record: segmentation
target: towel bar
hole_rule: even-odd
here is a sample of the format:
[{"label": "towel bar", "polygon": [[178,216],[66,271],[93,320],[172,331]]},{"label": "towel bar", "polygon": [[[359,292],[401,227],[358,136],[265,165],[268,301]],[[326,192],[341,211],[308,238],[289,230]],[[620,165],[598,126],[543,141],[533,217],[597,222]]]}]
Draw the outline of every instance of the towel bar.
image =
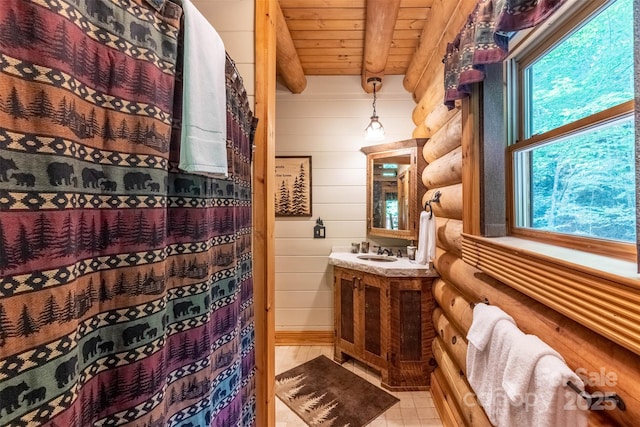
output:
[{"label": "towel bar", "polygon": [[490,305],[488,298],[487,299],[486,297],[481,300],[476,302],[471,302],[470,305],[471,308],[474,308],[476,304],[483,303],[487,305]]},{"label": "towel bar", "polygon": [[[567,381],[566,385],[574,391],[587,402],[589,409],[602,409],[603,402],[610,401],[613,403],[615,407],[623,411],[626,411],[626,405],[623,399],[615,393],[600,393],[597,395],[592,395],[583,390],[582,390],[570,381]],[[485,297],[484,299],[471,304],[471,308],[475,306],[475,304],[482,303],[489,305],[489,300]]]},{"label": "towel bar", "polygon": [[570,381],[567,381],[567,385],[581,397],[586,400],[587,404],[589,405],[589,409],[603,409],[601,404],[605,401],[612,401],[615,407],[623,411],[626,411],[626,406],[622,398],[615,393],[611,394],[592,395],[583,390],[582,390]]}]

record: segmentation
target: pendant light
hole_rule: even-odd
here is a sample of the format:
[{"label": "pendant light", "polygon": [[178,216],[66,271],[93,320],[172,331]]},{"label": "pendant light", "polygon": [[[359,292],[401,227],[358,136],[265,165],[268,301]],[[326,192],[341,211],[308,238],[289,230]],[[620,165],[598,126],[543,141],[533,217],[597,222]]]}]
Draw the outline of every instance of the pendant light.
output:
[{"label": "pendant light", "polygon": [[372,77],[367,79],[368,84],[373,84],[373,112],[370,123],[365,129],[365,139],[368,141],[380,141],[385,138],[385,134],[383,125],[379,121],[379,119],[376,113],[376,84],[381,83],[381,79],[378,77]]}]

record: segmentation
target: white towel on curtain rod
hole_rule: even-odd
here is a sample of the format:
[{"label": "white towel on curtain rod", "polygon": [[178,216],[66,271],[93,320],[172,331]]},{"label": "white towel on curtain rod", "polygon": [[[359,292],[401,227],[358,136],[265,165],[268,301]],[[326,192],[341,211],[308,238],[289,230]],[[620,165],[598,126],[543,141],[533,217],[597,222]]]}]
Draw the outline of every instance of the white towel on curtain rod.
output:
[{"label": "white towel on curtain rod", "polygon": [[227,137],[225,67],[226,54],[222,40],[214,28],[189,0],[183,0],[184,20],[184,54],[182,130],[179,168],[188,172],[217,177],[228,177],[226,141]]},{"label": "white towel on curtain rod", "polygon": [[432,212],[422,211],[420,216],[419,225],[418,247],[415,260],[419,264],[427,265],[435,259],[436,249],[436,219]]}]

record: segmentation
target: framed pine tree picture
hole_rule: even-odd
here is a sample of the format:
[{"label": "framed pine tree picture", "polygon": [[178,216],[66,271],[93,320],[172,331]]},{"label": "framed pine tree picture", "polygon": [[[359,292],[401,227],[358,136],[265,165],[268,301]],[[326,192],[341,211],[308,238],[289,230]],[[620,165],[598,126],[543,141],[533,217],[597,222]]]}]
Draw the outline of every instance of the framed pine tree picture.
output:
[{"label": "framed pine tree picture", "polygon": [[276,216],[291,217],[308,217],[312,216],[311,173],[311,156],[277,156],[275,160],[275,183],[276,187],[275,196],[275,210]]}]

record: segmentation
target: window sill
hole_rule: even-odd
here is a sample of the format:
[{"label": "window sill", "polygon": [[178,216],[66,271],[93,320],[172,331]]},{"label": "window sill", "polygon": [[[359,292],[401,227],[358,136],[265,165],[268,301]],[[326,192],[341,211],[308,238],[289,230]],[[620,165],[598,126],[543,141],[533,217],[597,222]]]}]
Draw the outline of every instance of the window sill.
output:
[{"label": "window sill", "polygon": [[463,234],[463,260],[492,277],[542,303],[634,352],[640,355],[640,275],[636,273],[635,263],[534,241],[511,237],[489,238]]}]

